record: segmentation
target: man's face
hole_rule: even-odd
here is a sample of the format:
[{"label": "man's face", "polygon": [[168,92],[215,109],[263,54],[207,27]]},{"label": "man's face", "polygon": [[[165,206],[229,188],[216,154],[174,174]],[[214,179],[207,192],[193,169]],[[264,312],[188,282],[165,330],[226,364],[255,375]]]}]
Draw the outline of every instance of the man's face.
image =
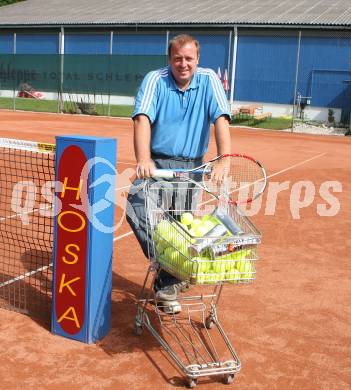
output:
[{"label": "man's face", "polygon": [[173,44],[169,61],[171,67],[172,73],[179,87],[183,88],[188,86],[196,69],[198,62],[198,56],[197,49],[194,42],[191,42],[181,46],[178,44]]}]

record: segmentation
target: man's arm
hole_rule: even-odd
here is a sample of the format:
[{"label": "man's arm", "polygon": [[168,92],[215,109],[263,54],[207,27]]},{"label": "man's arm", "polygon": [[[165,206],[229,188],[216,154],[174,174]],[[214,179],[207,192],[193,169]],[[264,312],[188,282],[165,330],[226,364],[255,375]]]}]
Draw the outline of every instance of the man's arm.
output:
[{"label": "man's arm", "polygon": [[227,154],[231,153],[231,140],[229,128],[229,122],[226,116],[223,115],[216,119],[214,126],[215,132],[215,137],[217,149],[217,155]]},{"label": "man's arm", "polygon": [[[231,140],[229,128],[229,122],[226,116],[222,115],[215,121],[215,137],[217,149],[217,155],[227,154],[231,154]],[[217,183],[217,185],[221,185],[221,184],[229,172],[230,168],[228,158],[223,160],[219,160],[214,166],[211,175],[213,182]]]},{"label": "man's arm", "polygon": [[151,128],[149,118],[145,115],[138,115],[133,119],[134,123],[134,147],[135,155],[137,162],[136,172],[138,177],[141,178],[150,177],[155,167],[153,160],[151,158],[150,142],[151,138]]}]

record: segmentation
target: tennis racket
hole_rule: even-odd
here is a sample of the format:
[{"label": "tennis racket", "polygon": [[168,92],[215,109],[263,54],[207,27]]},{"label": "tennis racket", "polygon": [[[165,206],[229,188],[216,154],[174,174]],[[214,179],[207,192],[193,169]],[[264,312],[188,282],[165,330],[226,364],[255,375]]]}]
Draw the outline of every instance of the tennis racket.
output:
[{"label": "tennis racket", "polygon": [[172,170],[164,169],[156,169],[153,174],[154,179],[178,179],[187,181],[191,181],[213,195],[218,199],[223,199],[232,204],[236,204],[249,203],[261,196],[265,189],[267,182],[267,178],[265,170],[259,161],[249,156],[242,154],[224,154],[213,159],[198,167],[191,169],[176,169]]}]

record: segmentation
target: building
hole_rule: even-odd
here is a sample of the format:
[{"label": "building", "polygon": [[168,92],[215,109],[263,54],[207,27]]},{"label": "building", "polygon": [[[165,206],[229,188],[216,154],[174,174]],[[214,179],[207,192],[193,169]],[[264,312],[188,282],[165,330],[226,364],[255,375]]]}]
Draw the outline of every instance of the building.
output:
[{"label": "building", "polygon": [[[41,88],[48,93],[61,88],[60,83],[79,89],[75,76],[84,68],[86,82],[95,77],[95,84],[86,84],[85,88],[99,88],[94,93],[114,96],[116,102],[132,103],[134,94],[143,74],[130,64],[131,71],[112,72],[124,61],[133,63],[135,67],[139,60],[141,69],[167,63],[165,58],[169,38],[181,32],[188,32],[197,37],[201,44],[200,66],[209,67],[228,75],[228,99],[233,107],[249,103],[259,103],[275,115],[291,115],[296,104],[304,109],[307,118],[327,121],[328,109],[333,109],[336,121],[348,122],[350,114],[351,50],[351,1],[303,0],[296,2],[272,0],[219,0],[215,2],[207,0],[178,0],[176,6],[172,1],[150,0],[136,0],[132,3],[121,0],[111,0],[99,2],[88,0],[50,0],[27,0],[0,9],[0,77],[1,89],[4,96],[9,66],[9,56],[15,54],[18,62],[21,57],[28,64],[37,61],[37,54],[42,55],[43,60],[56,76]],[[62,80],[64,69],[71,69],[66,79]],[[48,78],[51,72],[43,71]]]}]

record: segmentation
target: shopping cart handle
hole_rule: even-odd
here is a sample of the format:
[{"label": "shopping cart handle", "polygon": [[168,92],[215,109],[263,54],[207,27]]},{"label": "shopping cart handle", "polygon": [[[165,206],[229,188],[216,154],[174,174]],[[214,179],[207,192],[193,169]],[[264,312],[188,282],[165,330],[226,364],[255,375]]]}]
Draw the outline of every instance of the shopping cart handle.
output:
[{"label": "shopping cart handle", "polygon": [[205,173],[209,173],[210,171],[211,170],[197,169],[192,170],[180,168],[177,168],[172,170],[164,169],[154,169],[152,177],[155,178],[171,179],[184,176],[187,177],[191,174],[203,175]]},{"label": "shopping cart handle", "polygon": [[171,179],[175,177],[174,172],[173,170],[161,169],[154,169],[152,177],[154,178],[158,178]]}]

